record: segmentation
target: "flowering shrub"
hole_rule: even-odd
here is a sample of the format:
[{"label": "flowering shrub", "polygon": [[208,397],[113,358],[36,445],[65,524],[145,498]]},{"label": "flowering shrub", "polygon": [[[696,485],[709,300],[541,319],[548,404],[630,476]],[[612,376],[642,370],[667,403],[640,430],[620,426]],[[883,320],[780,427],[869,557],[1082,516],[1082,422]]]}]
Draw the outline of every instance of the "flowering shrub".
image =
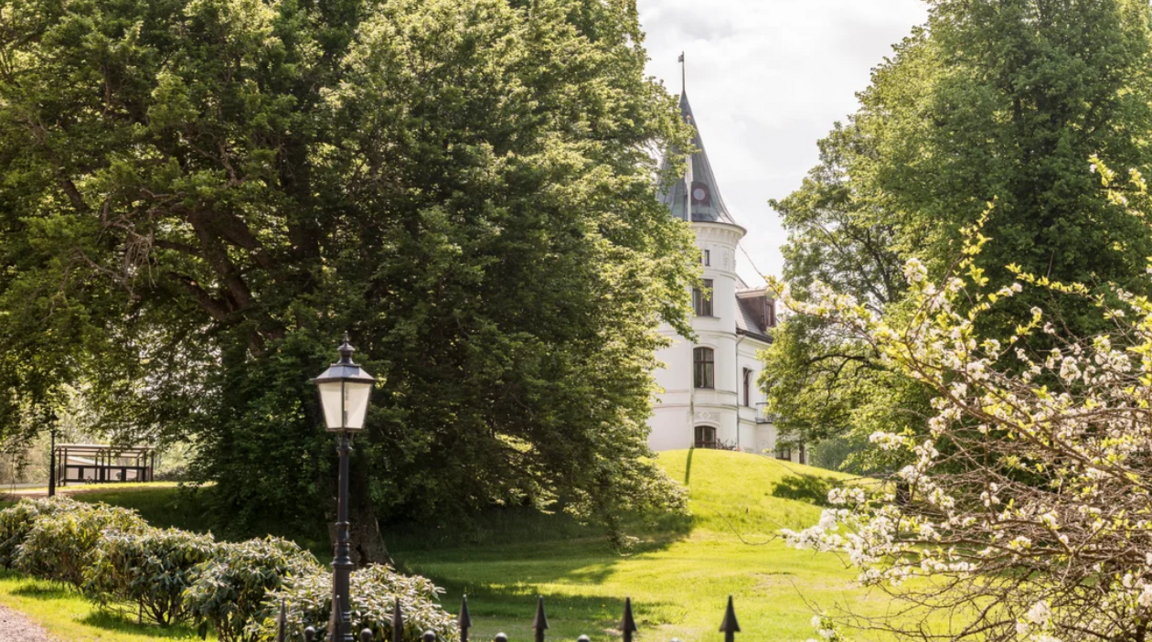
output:
[{"label": "flowering shrub", "polygon": [[35,519],[41,515],[50,515],[63,511],[83,510],[91,506],[65,497],[57,497],[45,499],[24,499],[13,506],[0,511],[0,567],[13,568],[17,547],[22,544],[32,528]]},{"label": "flowering shrub", "polygon": [[147,524],[135,511],[101,504],[80,506],[77,502],[71,509],[38,515],[23,542],[17,548],[14,568],[36,577],[68,583],[77,588],[82,586],[84,569],[90,563],[92,552],[103,534],[108,531],[139,533],[147,529]]},{"label": "flowering shrub", "polygon": [[137,603],[141,615],[156,623],[167,625],[184,618],[183,593],[194,581],[196,567],[212,557],[216,545],[211,535],[201,535],[175,529],[153,529],[137,533],[106,531],[95,546],[90,565],[85,568],[83,590],[88,597],[102,605],[125,601]]},{"label": "flowering shrub", "polygon": [[324,571],[314,556],[290,541],[272,537],[264,539],[233,543],[218,544],[215,556],[194,569],[195,579],[184,593],[184,607],[189,615],[199,621],[201,633],[206,633],[208,625],[212,626],[220,642],[251,642],[257,639],[258,629],[250,626],[268,607],[266,600],[269,593],[280,590],[288,578],[310,576]]},{"label": "flowering shrub", "polygon": [[[441,608],[438,599],[442,591],[425,578],[400,575],[387,566],[373,565],[351,573],[351,623],[355,632],[367,628],[373,631],[373,639],[393,640],[391,619],[396,599],[400,600],[404,625],[402,636],[403,642],[419,642],[424,631],[431,630],[437,633],[437,640],[453,641],[459,637],[453,617]],[[271,594],[267,603],[269,608],[262,623],[257,625],[260,640],[270,642],[276,639],[276,616],[280,600],[286,604],[287,627],[292,640],[302,640],[302,632],[308,625],[317,629],[316,639],[326,639],[331,609],[331,573],[319,572],[310,575],[293,577],[286,581],[284,588]]]},{"label": "flowering shrub", "polygon": [[[994,292],[983,291],[988,279],[972,260],[987,240],[972,226],[956,274],[935,285],[917,260],[906,265],[913,311],[898,318],[879,315],[850,298],[820,287],[809,304],[785,298],[797,312],[825,317],[881,355],[885,364],[935,391],[927,434],[876,432],[870,442],[903,463],[889,485],[878,491],[854,488],[833,491],[819,524],[801,532],[784,532],[792,546],[842,552],[861,569],[860,580],[920,607],[947,610],[960,625],[950,639],[1065,641],[1149,639],[1152,627],[1152,301],[1114,287],[1107,297],[1094,294],[1082,285],[1054,283],[1013,269],[1019,282]],[[1005,342],[981,338],[976,328],[984,312],[1021,291],[1025,284],[1093,301],[1116,331],[1080,340],[1067,338],[1035,307]],[[1113,203],[1152,212],[1142,177],[1132,171],[1128,194],[1113,193]],[[1107,188],[1117,176],[1099,165]],[[925,634],[912,627],[902,632],[914,638]],[[1053,346],[1037,354],[1028,346]],[[932,581],[907,581],[925,575]]]}]

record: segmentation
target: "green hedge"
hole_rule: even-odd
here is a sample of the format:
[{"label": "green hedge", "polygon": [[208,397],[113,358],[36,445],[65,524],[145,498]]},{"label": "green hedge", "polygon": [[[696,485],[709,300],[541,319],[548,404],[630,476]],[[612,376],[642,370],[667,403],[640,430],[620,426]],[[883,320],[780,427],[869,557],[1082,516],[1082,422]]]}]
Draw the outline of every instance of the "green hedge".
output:
[{"label": "green hedge", "polygon": [[269,593],[280,589],[288,577],[312,575],[322,572],[323,568],[313,555],[290,541],[270,537],[265,539],[219,545],[214,557],[195,568],[197,577],[184,594],[184,603],[189,615],[199,622],[202,634],[211,624],[221,642],[253,642],[256,638],[256,631],[250,626],[270,607],[266,602]]},{"label": "green hedge", "polygon": [[[312,554],[289,541],[272,537],[236,543],[218,543],[211,537],[174,529],[154,529],[132,510],[57,498],[48,500],[25,500],[0,512],[0,563],[40,578],[69,583],[83,590],[86,597],[108,609],[132,605],[151,621],[163,625],[193,619],[199,624],[202,636],[212,627],[221,642],[262,642],[276,639],[275,617],[282,599],[286,605],[291,639],[300,640],[305,626],[317,627],[319,639],[324,639],[331,610],[331,575]],[[457,640],[453,618],[438,605],[440,590],[425,578],[400,575],[385,566],[372,566],[352,573],[352,622],[355,629],[372,628],[376,639],[391,639],[391,612],[396,599],[400,600],[405,615],[404,642],[419,642],[422,631],[434,630],[441,641]]]},{"label": "green hedge", "polygon": [[77,588],[82,588],[84,569],[90,564],[93,550],[105,531],[116,531],[137,535],[148,528],[147,523],[134,511],[100,503],[36,516],[23,542],[18,546],[14,565],[16,569],[34,576],[70,584]]},{"label": "green hedge", "polygon": [[[443,591],[424,577],[399,575],[389,567],[374,565],[353,572],[351,576],[351,623],[356,633],[366,628],[373,630],[373,640],[393,640],[391,619],[396,600],[400,600],[404,625],[401,638],[405,642],[420,642],[423,631],[433,630],[441,641],[459,639],[454,618],[439,606],[439,596]],[[268,604],[273,607],[283,601],[286,605],[289,640],[303,640],[303,629],[311,625],[317,630],[316,640],[326,640],[331,609],[331,573],[326,572],[290,578],[283,588],[270,594]],[[276,641],[276,612],[269,612],[259,627],[257,639],[261,642]]]},{"label": "green hedge", "polygon": [[31,530],[35,519],[41,515],[49,515],[64,511],[82,510],[90,506],[68,498],[25,499],[10,508],[0,511],[0,566],[11,569],[14,565],[17,549],[24,541]]},{"label": "green hedge", "polygon": [[164,627],[184,618],[184,593],[193,583],[197,575],[197,567],[212,558],[217,545],[212,535],[200,535],[176,529],[149,529],[141,533],[128,533],[120,531],[106,531],[95,547],[90,564],[84,571],[83,591],[91,599],[104,606],[120,602],[130,602],[136,605],[141,616]]}]

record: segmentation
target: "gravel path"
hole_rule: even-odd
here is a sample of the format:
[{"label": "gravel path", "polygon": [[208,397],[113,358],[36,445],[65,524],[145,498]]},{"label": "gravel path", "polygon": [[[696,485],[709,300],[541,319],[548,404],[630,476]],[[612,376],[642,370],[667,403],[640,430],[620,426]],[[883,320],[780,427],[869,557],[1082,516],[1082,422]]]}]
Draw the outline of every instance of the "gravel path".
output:
[{"label": "gravel path", "polygon": [[45,630],[20,613],[4,606],[0,606],[0,642],[56,642],[56,640],[48,635]]}]

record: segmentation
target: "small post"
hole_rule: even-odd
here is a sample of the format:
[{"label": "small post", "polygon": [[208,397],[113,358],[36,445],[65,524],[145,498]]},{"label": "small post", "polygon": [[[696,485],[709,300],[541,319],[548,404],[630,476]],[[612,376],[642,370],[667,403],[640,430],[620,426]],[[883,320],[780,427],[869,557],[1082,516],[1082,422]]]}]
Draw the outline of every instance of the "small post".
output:
[{"label": "small post", "polygon": [[280,600],[279,611],[277,619],[277,642],[286,642],[286,604],[284,600]]},{"label": "small post", "polygon": [[316,632],[314,627],[308,626],[304,631],[304,638],[305,642],[314,642]]},{"label": "small post", "polygon": [[372,636],[372,632],[370,628],[365,628],[360,632],[360,636],[361,642],[371,642]]},{"label": "small post", "polygon": [[399,598],[396,598],[392,620],[392,636],[393,642],[402,642],[403,617]]},{"label": "small post", "polygon": [[539,595],[538,600],[538,604],[534,620],[531,627],[535,630],[535,642],[544,642],[545,638],[545,631],[549,628],[545,612],[543,597]]},{"label": "small post", "polygon": [[437,637],[435,632],[431,630],[427,630],[423,633],[422,638],[423,642],[436,642],[436,637]]},{"label": "small post", "polygon": [[462,598],[462,603],[460,612],[458,616],[458,620],[459,636],[460,642],[468,642],[468,631],[472,625],[469,612],[467,598],[465,594]]},{"label": "small post", "polygon": [[623,637],[623,642],[632,642],[634,633],[638,630],[634,619],[630,597],[626,597],[623,616],[620,627]]},{"label": "small post", "polygon": [[508,637],[504,632],[500,632],[494,637],[494,642],[508,642]]},{"label": "small post", "polygon": [[585,635],[581,635],[577,638],[577,642],[591,642],[589,636]]},{"label": "small post", "polygon": [[51,443],[51,463],[48,492],[48,497],[54,497],[56,494],[56,479],[57,475],[56,464],[56,447],[57,425],[57,417],[54,411],[48,416],[51,423],[50,429]]},{"label": "small post", "polygon": [[740,628],[734,611],[733,598],[729,595],[726,611],[721,625],[719,631],[725,633],[725,642],[734,642],[735,633],[740,632]]}]

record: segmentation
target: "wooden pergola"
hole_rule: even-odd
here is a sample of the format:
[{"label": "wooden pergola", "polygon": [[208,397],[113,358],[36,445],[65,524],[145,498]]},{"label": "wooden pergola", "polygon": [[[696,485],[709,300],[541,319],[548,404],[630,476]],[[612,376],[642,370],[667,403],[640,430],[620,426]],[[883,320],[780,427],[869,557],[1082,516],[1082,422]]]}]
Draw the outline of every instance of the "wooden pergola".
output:
[{"label": "wooden pergola", "polygon": [[153,481],[156,456],[155,449],[146,446],[122,447],[103,444],[61,444],[54,447],[52,455],[52,466],[55,479],[60,486],[70,483],[117,483]]}]

